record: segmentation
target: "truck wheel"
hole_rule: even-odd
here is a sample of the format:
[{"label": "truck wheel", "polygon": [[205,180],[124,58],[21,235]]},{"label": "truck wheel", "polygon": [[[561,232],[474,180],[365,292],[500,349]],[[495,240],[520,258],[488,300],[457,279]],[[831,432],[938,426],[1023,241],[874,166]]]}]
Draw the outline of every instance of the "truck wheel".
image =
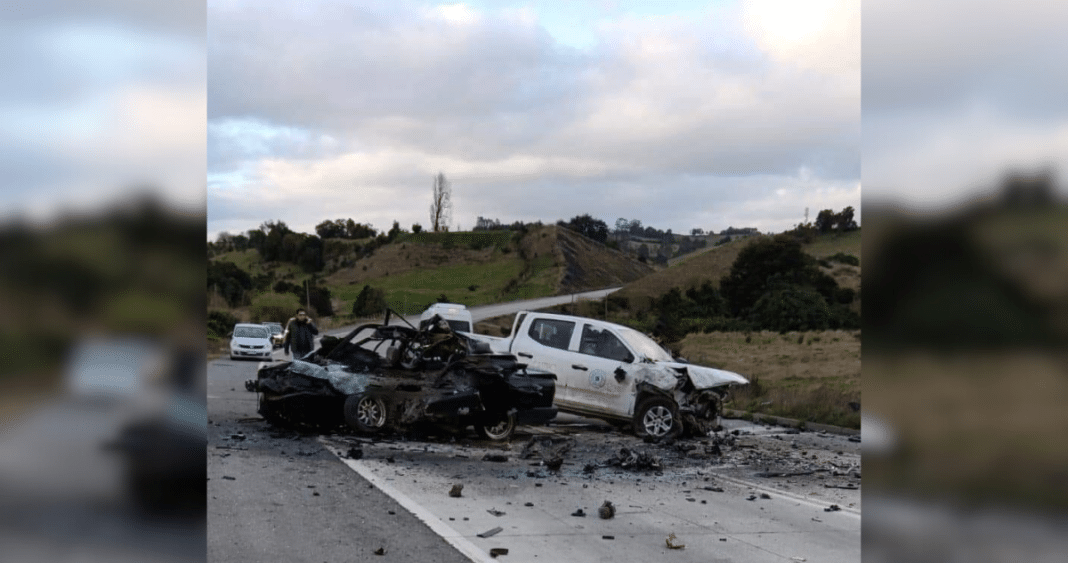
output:
[{"label": "truck wheel", "polygon": [[675,437],[680,433],[682,424],[677,407],[674,402],[662,397],[649,397],[640,403],[634,414],[633,423],[635,434],[641,438],[650,437],[656,438]]},{"label": "truck wheel", "polygon": [[377,433],[382,431],[386,425],[387,419],[387,409],[384,401],[379,397],[363,394],[357,394],[347,397],[344,406],[344,417],[347,424],[352,428],[365,433]]},{"label": "truck wheel", "polygon": [[475,425],[476,431],[481,438],[492,441],[504,441],[510,438],[514,432],[516,425],[516,418],[514,414],[502,413],[488,414],[480,419]]}]

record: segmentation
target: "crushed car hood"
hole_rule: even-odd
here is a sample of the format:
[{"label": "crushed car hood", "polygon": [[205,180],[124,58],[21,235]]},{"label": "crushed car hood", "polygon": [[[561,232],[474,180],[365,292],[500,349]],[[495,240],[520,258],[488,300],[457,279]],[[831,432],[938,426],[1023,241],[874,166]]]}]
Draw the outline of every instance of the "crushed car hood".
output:
[{"label": "crushed car hood", "polygon": [[744,385],[749,383],[747,379],[737,373],[703,366],[673,362],[658,362],[658,364],[677,369],[684,369],[688,374],[696,389],[705,389],[724,385],[737,384]]}]

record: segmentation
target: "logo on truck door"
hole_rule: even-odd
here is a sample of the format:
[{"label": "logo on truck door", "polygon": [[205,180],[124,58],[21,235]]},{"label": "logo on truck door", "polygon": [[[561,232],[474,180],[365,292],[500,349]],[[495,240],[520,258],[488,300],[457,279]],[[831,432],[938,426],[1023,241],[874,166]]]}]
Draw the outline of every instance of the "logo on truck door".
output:
[{"label": "logo on truck door", "polygon": [[591,373],[589,377],[589,382],[591,387],[596,388],[601,388],[605,385],[607,378],[607,374],[604,370],[598,369],[594,369]]}]

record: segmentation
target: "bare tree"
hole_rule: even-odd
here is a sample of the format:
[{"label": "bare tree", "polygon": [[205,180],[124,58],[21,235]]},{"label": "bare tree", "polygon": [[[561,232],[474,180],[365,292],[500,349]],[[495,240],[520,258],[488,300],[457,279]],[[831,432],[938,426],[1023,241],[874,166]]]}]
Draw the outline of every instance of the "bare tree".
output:
[{"label": "bare tree", "polygon": [[451,196],[451,185],[440,171],[439,174],[434,178],[432,202],[430,208],[430,218],[431,228],[433,232],[442,232],[447,231],[452,209]]}]

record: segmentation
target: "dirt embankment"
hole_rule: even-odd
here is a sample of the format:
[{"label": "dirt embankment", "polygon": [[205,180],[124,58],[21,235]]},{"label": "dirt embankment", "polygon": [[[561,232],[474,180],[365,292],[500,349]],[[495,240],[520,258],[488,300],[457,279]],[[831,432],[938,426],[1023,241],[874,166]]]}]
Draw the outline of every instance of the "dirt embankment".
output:
[{"label": "dirt embankment", "polygon": [[560,258],[562,269],[558,284],[562,294],[624,285],[649,275],[654,271],[652,267],[630,258],[622,252],[614,250],[567,229],[554,226],[555,234],[555,252]]}]

